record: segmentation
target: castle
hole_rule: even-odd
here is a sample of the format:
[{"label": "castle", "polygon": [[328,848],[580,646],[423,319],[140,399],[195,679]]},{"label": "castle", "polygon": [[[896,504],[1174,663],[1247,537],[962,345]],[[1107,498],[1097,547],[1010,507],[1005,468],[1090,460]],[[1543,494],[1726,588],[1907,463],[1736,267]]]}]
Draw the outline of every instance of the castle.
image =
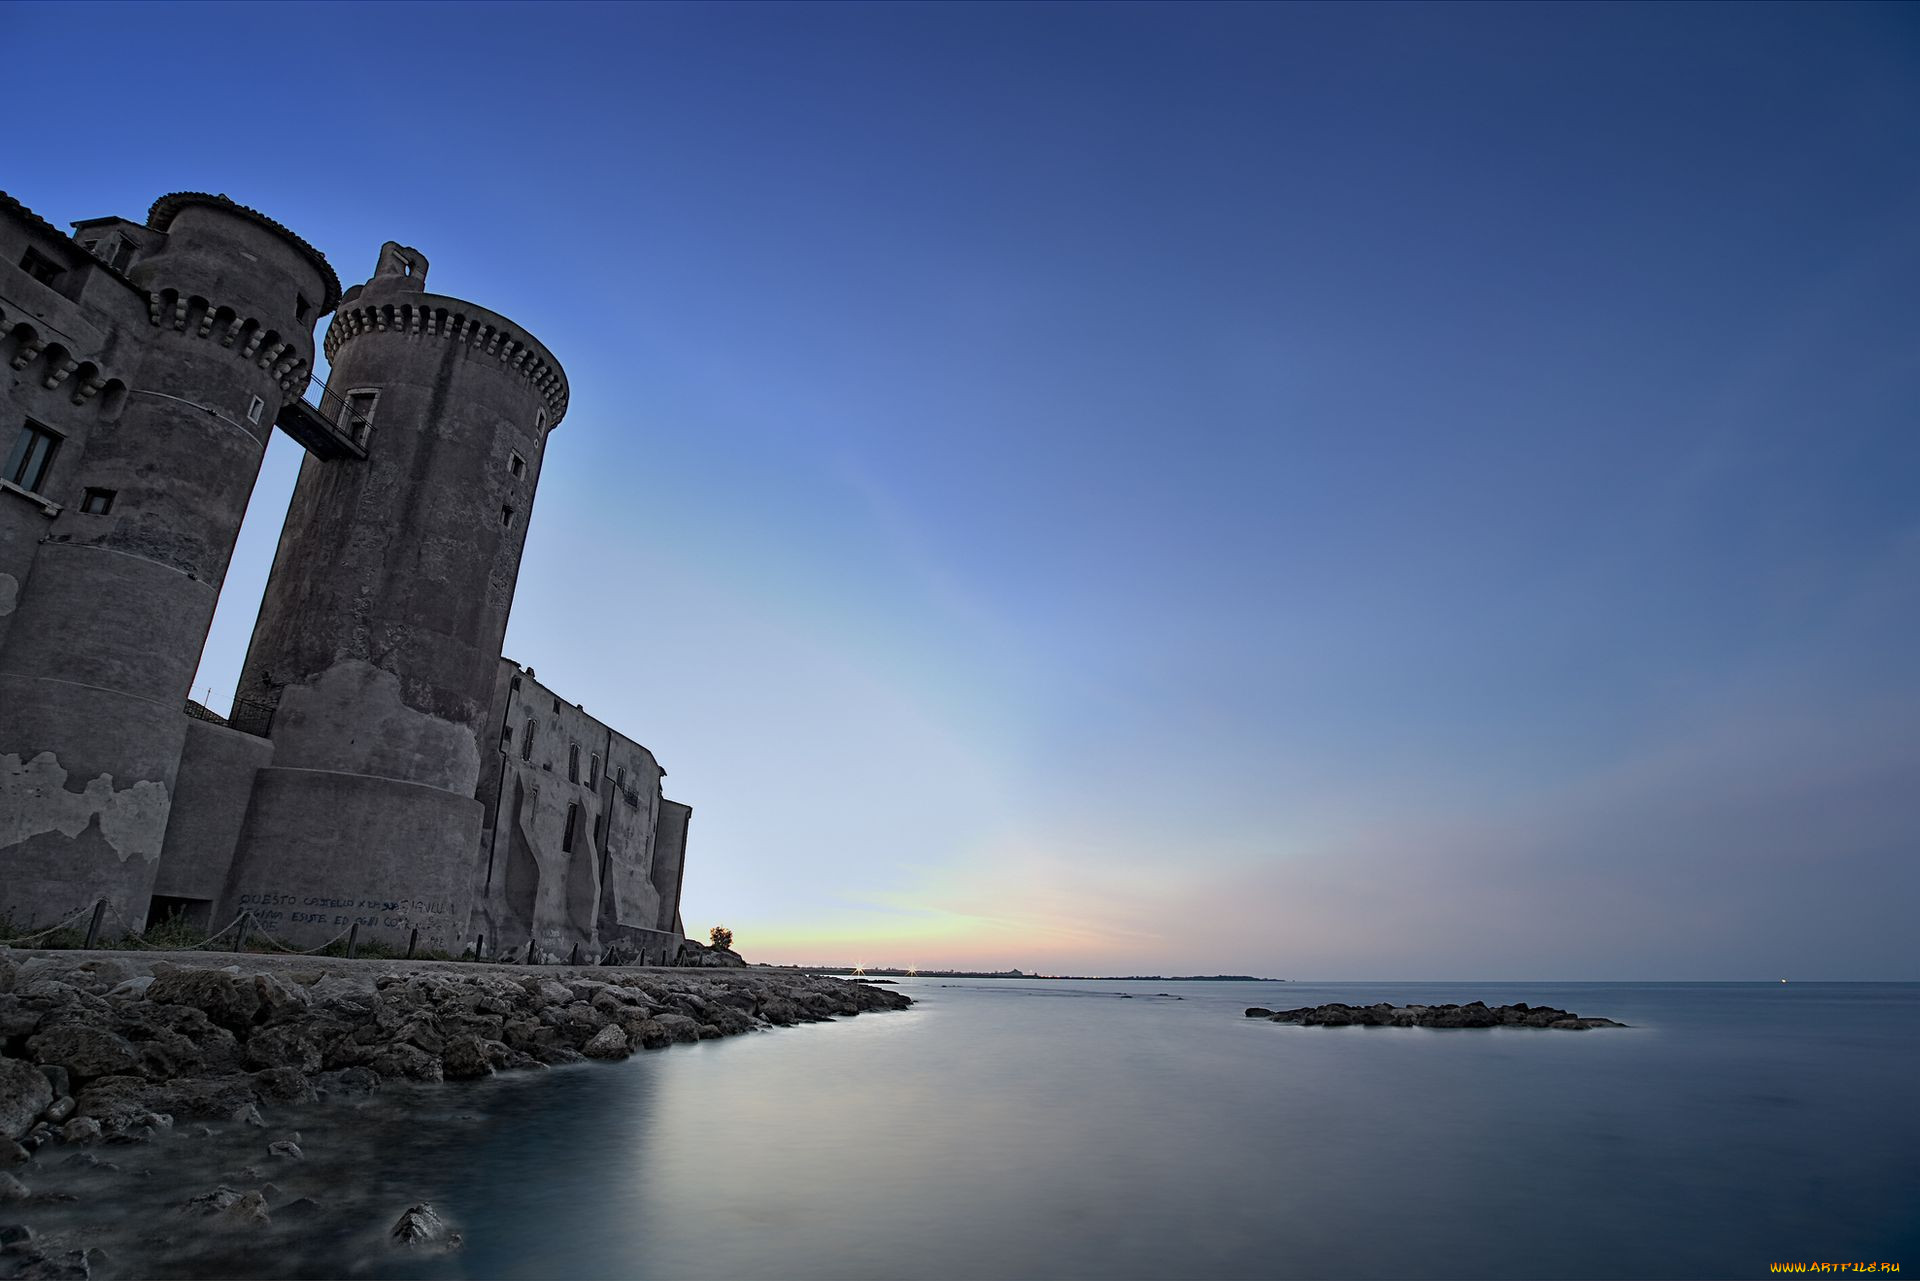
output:
[{"label": "castle", "polygon": [[[17,925],[50,923],[103,899],[129,930],[174,914],[212,930],[242,915],[289,947],[313,947],[358,924],[361,938],[458,954],[484,937],[486,954],[530,947],[553,956],[621,954],[672,962],[683,941],[678,909],[689,809],[661,796],[662,771],[650,753],[500,656],[546,444],[568,410],[568,383],[559,363],[529,332],[486,307],[426,291],[427,258],[390,241],[369,280],[344,292],[324,256],[284,226],[223,196],[177,192],[156,200],[143,224],[115,217],[78,221],[71,237],[0,192],[0,829],[0,913]],[[230,716],[222,718],[187,697],[245,510],[275,426],[306,450]],[[327,385],[312,378],[315,324],[326,314]]]}]

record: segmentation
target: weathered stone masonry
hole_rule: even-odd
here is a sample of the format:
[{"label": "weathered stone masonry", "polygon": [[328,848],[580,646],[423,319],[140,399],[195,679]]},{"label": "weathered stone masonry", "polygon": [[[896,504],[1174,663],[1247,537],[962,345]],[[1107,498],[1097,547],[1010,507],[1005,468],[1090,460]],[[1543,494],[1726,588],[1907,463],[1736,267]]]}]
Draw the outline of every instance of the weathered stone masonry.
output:
[{"label": "weathered stone masonry", "polygon": [[[324,256],[280,224],[221,196],[179,192],[157,200],[144,224],[116,218],[83,220],[69,237],[3,194],[0,201],[0,781],[0,914],[46,924],[104,896],[131,927],[176,911],[213,928],[246,911],[278,939],[309,947],[358,922],[365,937],[457,951],[484,933],[490,946],[596,956],[610,947],[670,960],[681,942],[678,902],[688,810],[660,796],[662,772],[650,752],[562,700],[500,654],[546,444],[568,408],[568,384],[558,361],[529,332],[482,306],[425,291],[428,262],[418,250],[387,243],[371,279],[344,292]],[[270,431],[278,425],[307,449],[230,718],[188,703],[189,688]],[[328,385],[308,397],[315,323],[328,312]]]}]

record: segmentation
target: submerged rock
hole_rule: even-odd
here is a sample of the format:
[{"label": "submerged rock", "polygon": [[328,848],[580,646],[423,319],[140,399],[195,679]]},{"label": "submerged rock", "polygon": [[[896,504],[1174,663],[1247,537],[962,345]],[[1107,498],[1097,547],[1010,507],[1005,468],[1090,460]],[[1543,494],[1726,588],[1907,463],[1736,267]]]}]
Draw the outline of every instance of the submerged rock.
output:
[{"label": "submerged rock", "polygon": [[451,1232],[445,1222],[428,1203],[419,1203],[405,1211],[390,1230],[389,1237],[395,1244],[408,1249],[427,1249],[448,1250],[457,1249],[461,1242],[459,1234]]}]

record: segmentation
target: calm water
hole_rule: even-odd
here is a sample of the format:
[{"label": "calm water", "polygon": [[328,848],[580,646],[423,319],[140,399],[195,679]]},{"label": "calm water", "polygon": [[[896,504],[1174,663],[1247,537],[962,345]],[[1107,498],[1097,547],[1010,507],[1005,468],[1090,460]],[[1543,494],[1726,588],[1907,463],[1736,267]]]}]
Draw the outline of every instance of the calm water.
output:
[{"label": "calm water", "polygon": [[[1920,985],[1138,984],[918,980],[900,984],[921,1002],[912,1011],[674,1048],[611,1066],[585,1066],[424,1092],[406,1117],[338,1110],[308,1119],[309,1147],[359,1151],[323,1199],[365,1198],[382,1227],[409,1199],[430,1198],[466,1235],[462,1254],[408,1265],[416,1276],[635,1278],[1596,1277],[1759,1277],[1772,1261],[1892,1261],[1920,1270],[1920,1109],[1914,1105]],[[1480,999],[1553,1004],[1634,1024],[1624,1031],[1301,1029],[1241,1018],[1247,1004]]]}]

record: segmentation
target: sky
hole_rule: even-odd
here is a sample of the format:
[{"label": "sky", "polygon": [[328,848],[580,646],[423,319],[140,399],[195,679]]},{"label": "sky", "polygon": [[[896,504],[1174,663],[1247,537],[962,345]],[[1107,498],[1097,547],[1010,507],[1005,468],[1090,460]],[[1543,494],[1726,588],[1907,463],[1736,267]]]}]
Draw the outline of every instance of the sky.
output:
[{"label": "sky", "polygon": [[[1920,979],[1920,240],[1920,11],[1911,6],[597,5],[14,5],[6,11],[14,127],[0,146],[0,184],[52,222],[143,211],[165,191],[221,191],[290,225],[355,283],[390,238],[428,254],[431,290],[477,301],[527,326],[567,367],[573,400],[547,452],[505,651],[660,758],[669,795],[694,806],[682,910],[690,935],[725,923],[749,960],[1094,973],[1242,973],[1320,979]],[[277,438],[262,473],[197,683],[218,708],[230,699],[300,456]]]}]

